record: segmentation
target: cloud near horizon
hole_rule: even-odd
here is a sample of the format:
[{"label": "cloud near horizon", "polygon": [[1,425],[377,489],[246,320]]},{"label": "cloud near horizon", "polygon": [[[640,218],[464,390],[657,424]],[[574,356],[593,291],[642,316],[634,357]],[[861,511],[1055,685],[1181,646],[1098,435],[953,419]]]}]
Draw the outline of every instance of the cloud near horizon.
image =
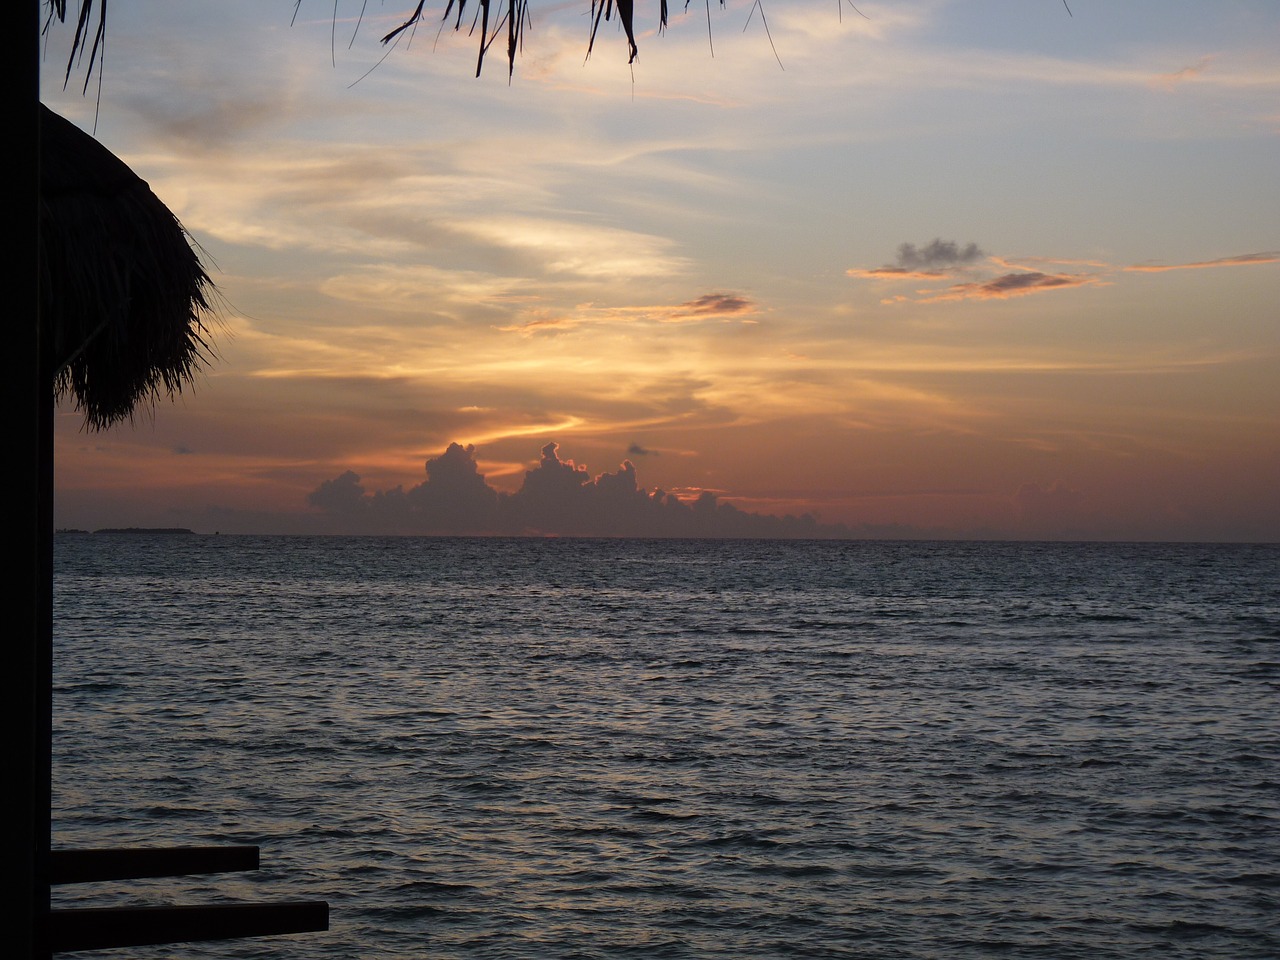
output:
[{"label": "cloud near horizon", "polygon": [[1095,534],[1094,518],[1090,515],[1088,497],[1059,479],[1046,486],[1032,483],[1023,483],[1013,496],[1013,503],[1018,513],[1024,530],[1032,534],[1040,534],[1053,538],[1086,539]]},{"label": "cloud near horizon", "polygon": [[622,537],[704,537],[833,538],[851,535],[844,525],[820,524],[810,515],[780,517],[743,511],[705,489],[691,502],[660,489],[647,491],[639,485],[633,461],[624,459],[617,471],[592,476],[584,465],[560,458],[556,442],[544,444],[538,465],[526,471],[521,488],[511,495],[491,487],[478,469],[474,446],[451,443],[440,456],[426,460],[427,479],[413,488],[368,492],[351,469],[322,483],[307,496],[308,504],[333,519],[342,532],[456,535],[532,535]]}]

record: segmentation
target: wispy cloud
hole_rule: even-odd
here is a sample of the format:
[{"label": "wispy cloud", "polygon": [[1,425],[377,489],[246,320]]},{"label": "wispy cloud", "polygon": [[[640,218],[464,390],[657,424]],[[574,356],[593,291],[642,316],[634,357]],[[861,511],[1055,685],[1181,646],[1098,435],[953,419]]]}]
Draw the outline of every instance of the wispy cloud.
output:
[{"label": "wispy cloud", "polygon": [[[1008,272],[987,279],[956,283],[945,289],[919,289],[911,295],[899,294],[882,299],[882,304],[913,303],[935,303],[966,300],[1001,300],[1041,293],[1111,283],[1108,277],[1118,272],[1158,273],[1172,271],[1280,263],[1280,251],[1265,251],[1207,260],[1173,264],[1138,264],[1117,268],[1103,261],[1044,257],[986,257],[989,263]],[[880,280],[937,280],[949,275],[951,268],[917,270],[908,265],[917,262],[929,266],[946,256],[932,259],[911,249],[906,257],[900,256],[900,265],[868,269],[849,269],[848,276]],[[1067,272],[1032,269],[1031,265],[1071,265],[1090,268],[1091,272]],[[959,257],[954,263],[968,262]]]},{"label": "wispy cloud", "polygon": [[1102,270],[1113,270],[1113,265],[1106,261],[1095,259],[1072,258],[1040,256],[1006,257],[993,255],[988,258],[990,263],[999,268],[1012,271],[1021,270],[1038,270],[1047,265],[1086,267]]},{"label": "wispy cloud", "polygon": [[756,306],[751,299],[736,293],[720,292],[706,294],[676,305],[641,305],[606,307],[590,303],[580,304],[570,310],[551,313],[540,309],[530,318],[499,327],[502,332],[516,332],[527,335],[561,331],[589,325],[609,325],[623,323],[687,324],[714,321],[752,324]]},{"label": "wispy cloud", "polygon": [[1171,72],[1158,75],[1151,82],[1152,86],[1161,89],[1171,91],[1180,84],[1200,78],[1210,67],[1214,59],[1210,54],[1199,58],[1196,63]]},{"label": "wispy cloud", "polygon": [[913,270],[896,266],[886,265],[878,268],[851,268],[846,271],[847,276],[870,279],[891,280],[923,280],[930,281],[947,277],[947,272],[940,270]]},{"label": "wispy cloud", "polygon": [[1003,299],[1100,283],[1100,278],[1095,275],[1083,274],[1049,274],[1034,272],[1009,273],[984,282],[973,282],[953,285],[946,291],[921,298],[919,302],[929,303],[956,300],[980,300]]},{"label": "wispy cloud", "polygon": [[1268,251],[1221,258],[1205,261],[1200,261],[1177,264],[1139,264],[1123,267],[1125,272],[1145,272],[1149,273],[1196,269],[1204,269],[1221,267],[1268,264],[1280,262],[1280,251]]},{"label": "wispy cloud", "polygon": [[681,271],[686,265],[683,259],[670,253],[670,241],[660,237],[617,228],[532,217],[493,217],[468,219],[454,225],[459,232],[469,233],[495,246],[517,252],[549,273],[604,279],[666,276]]},{"label": "wispy cloud", "polygon": [[739,317],[754,312],[754,305],[751,300],[739,295],[728,293],[714,293],[704,295],[681,304],[673,310],[663,319],[667,322],[677,322],[710,318]]},{"label": "wispy cloud", "polygon": [[[1052,272],[1020,268],[1014,260],[988,255],[974,242],[961,245],[953,241],[935,239],[921,247],[905,242],[898,247],[896,264],[870,269],[853,268],[846,271],[849,276],[869,279],[897,281],[931,281],[973,274],[980,263],[989,263],[1012,271],[983,280],[962,281],[943,289],[920,289],[911,296],[901,294],[881,300],[885,304],[910,302],[931,303],[964,300],[982,300],[1003,299],[1100,283],[1099,274]],[[1053,263],[1069,262],[1035,257],[1038,262]]]}]

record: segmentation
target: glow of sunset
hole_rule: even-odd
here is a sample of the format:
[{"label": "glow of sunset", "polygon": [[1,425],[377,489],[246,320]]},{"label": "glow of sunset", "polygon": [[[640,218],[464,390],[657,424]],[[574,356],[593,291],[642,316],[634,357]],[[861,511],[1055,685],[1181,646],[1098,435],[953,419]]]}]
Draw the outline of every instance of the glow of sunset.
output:
[{"label": "glow of sunset", "polygon": [[[586,3],[538,3],[511,83],[499,54],[474,78],[474,38],[430,27],[387,55],[377,42],[408,10],[370,7],[352,41],[361,4],[302,4],[297,19],[249,0],[182,5],[143,0],[112,6],[96,136],[146,179],[206,251],[224,300],[215,360],[183,398],[103,434],[88,434],[72,406],[58,410],[56,524],[60,527],[183,526],[206,532],[647,532],[636,497],[736,507],[712,533],[735,533],[738,513],[811,519],[752,531],[860,536],[1224,540],[1280,540],[1280,8],[1271,0],[1089,2],[917,0],[836,4],[765,1],[769,35],[749,0],[712,10],[714,55],[700,6],[656,34],[656,3],[637,3],[640,55],[629,67],[623,35],[607,26],[586,60]],[[89,130],[96,100],[60,80],[71,26],[54,29],[42,78],[45,103]],[[559,530],[555,511],[583,486],[597,492],[598,513]],[[635,522],[607,521],[625,503]]]}]

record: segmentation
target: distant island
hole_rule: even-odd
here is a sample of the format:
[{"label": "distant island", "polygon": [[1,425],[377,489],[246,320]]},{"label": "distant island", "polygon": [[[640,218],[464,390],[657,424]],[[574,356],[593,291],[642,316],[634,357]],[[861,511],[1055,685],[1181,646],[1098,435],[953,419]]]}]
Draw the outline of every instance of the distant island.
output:
[{"label": "distant island", "polygon": [[105,528],[94,531],[94,534],[133,534],[152,535],[156,534],[169,535],[194,535],[194,531],[186,528],[149,528],[130,527],[126,528]]}]

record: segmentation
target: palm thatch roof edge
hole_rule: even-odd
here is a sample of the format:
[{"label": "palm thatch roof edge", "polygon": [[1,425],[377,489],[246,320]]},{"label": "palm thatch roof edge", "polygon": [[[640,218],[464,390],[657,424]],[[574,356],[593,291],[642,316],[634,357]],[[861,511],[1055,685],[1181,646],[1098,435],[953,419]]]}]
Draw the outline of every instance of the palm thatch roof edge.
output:
[{"label": "palm thatch roof edge", "polygon": [[58,398],[72,395],[92,428],[99,429],[130,416],[139,405],[177,394],[212,357],[208,320],[212,317],[213,284],[181,223],[129,167],[87,133],[41,105],[41,198],[40,311],[44,334],[51,346],[52,367],[43,372]]}]

